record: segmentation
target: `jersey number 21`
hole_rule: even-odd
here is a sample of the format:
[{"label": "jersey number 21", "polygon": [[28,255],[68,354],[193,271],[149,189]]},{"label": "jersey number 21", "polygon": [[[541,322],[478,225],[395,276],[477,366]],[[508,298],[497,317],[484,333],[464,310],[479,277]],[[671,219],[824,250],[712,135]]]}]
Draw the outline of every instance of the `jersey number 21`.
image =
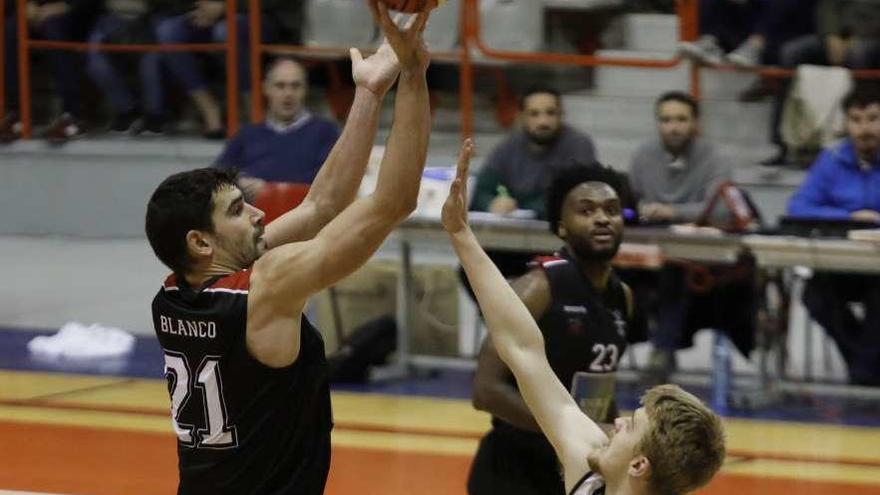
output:
[{"label": "jersey number 21", "polygon": [[[206,356],[199,365],[194,375],[184,354],[165,352],[165,376],[168,381],[171,398],[171,413],[173,426],[180,442],[191,447],[219,449],[233,448],[237,446],[237,436],[235,426],[227,424],[226,404],[223,399],[223,389],[219,366],[219,359],[215,356]],[[201,394],[205,421],[200,425],[184,424],[179,421],[180,412],[195,392]]]}]

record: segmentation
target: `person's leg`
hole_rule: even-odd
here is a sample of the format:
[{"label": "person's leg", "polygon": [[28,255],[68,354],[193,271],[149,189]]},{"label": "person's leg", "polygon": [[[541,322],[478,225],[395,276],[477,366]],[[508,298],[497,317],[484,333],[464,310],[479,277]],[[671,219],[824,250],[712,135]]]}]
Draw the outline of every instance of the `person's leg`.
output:
[{"label": "person's leg", "polygon": [[6,114],[19,113],[18,68],[18,47],[17,22],[14,12],[4,19],[4,55],[5,63],[4,67],[5,79],[5,96]]},{"label": "person's leg", "polygon": [[720,44],[720,31],[724,25],[724,17],[720,9],[719,2],[712,0],[700,0],[699,38],[694,41],[679,42],[677,49],[680,56],[689,58],[698,63],[712,65],[722,64],[724,53]]},{"label": "person's leg", "polygon": [[681,331],[685,318],[685,312],[683,303],[687,293],[685,285],[684,273],[682,269],[678,267],[667,266],[663,268],[660,278],[658,310],[657,333],[651,338],[655,347],[670,352],[676,351],[681,345]]},{"label": "person's leg", "polygon": [[854,38],[848,51],[845,65],[852,69],[868,69],[880,67],[880,39]]},{"label": "person's leg", "polygon": [[[134,98],[112,62],[110,53],[91,49],[87,55],[87,71],[91,78],[102,91],[112,107],[115,115],[111,130],[122,132],[128,131],[135,119],[136,109]],[[109,13],[98,20],[89,36],[88,42],[94,44],[109,42],[121,32],[131,27],[132,22]]]},{"label": "person's leg", "polygon": [[15,16],[14,10],[11,14],[7,12],[7,17],[3,20],[4,26],[3,54],[5,62],[3,67],[6,89],[6,113],[18,113],[18,27]]},{"label": "person's leg", "polygon": [[689,292],[686,287],[685,274],[682,268],[674,266],[665,266],[661,271],[659,278],[656,324],[655,332],[650,337],[653,348],[646,372],[645,379],[652,383],[662,383],[668,381],[668,376],[675,368],[675,353],[682,345],[682,337],[688,314],[687,312],[690,302]]},{"label": "person's leg", "polygon": [[853,384],[862,385],[880,386],[880,277],[874,276],[863,276],[863,282],[860,286],[865,313],[864,324],[859,327],[854,327],[852,337],[855,348],[849,366],[850,380]]},{"label": "person's leg", "polygon": [[[793,69],[802,64],[816,64],[827,65],[828,60],[823,40],[817,35],[813,34],[799,37],[784,44],[780,51],[780,66]],[[784,142],[781,133],[782,114],[785,100],[789,93],[791,86],[791,79],[784,79],[779,93],[774,101],[771,117],[771,142],[776,145],[780,150],[778,155],[764,162],[767,165],[779,165],[787,163],[787,147]]]},{"label": "person's leg", "polygon": [[[167,67],[173,78],[183,86],[194,102],[203,120],[206,134],[214,135],[219,133],[222,128],[222,117],[220,107],[216,100],[210,92],[202,74],[200,65],[194,54],[185,52],[172,52],[164,54],[163,58]],[[210,41],[211,35],[211,30],[198,28],[192,25],[186,15],[182,15],[165,19],[159,22],[156,31],[157,40],[161,43],[168,44]]]},{"label": "person's leg", "polygon": [[[79,53],[61,50],[49,51],[52,69],[53,79],[57,90],[62,101],[63,112],[77,119],[81,116],[82,98],[80,89],[82,60]],[[39,34],[44,38],[51,41],[69,41],[73,39],[74,26],[75,18],[70,14],[65,14],[52,17],[43,22],[38,28]]]},{"label": "person's leg", "polygon": [[[243,15],[236,15],[237,37],[238,41],[237,45],[238,63],[237,67],[238,85],[241,92],[250,92],[250,61],[249,38],[249,24],[247,16]],[[216,42],[225,42],[227,39],[227,24],[225,18],[214,25],[212,29],[212,40]]]},{"label": "person's leg", "polygon": [[815,8],[816,0],[773,0],[766,3],[761,15],[757,21],[755,32],[763,38],[765,43],[763,58],[763,63],[770,65],[779,65],[782,46],[793,40],[813,34],[815,30]]},{"label": "person's leg", "polygon": [[761,6],[760,2],[748,1],[744,2],[716,1],[710,2],[715,5],[717,21],[714,30],[714,34],[718,40],[720,45],[725,52],[731,51],[742,44],[754,30]]},{"label": "person's leg", "polygon": [[[163,19],[156,25],[156,39],[161,44],[175,44],[205,42],[210,39],[210,30],[198,28],[191,24],[187,15],[181,15]],[[162,55],[165,62],[174,79],[189,92],[197,91],[208,87],[201,72],[201,67],[197,58],[192,52],[167,52]]]},{"label": "person's leg", "polygon": [[162,57],[160,53],[144,53],[141,58],[139,64],[139,70],[141,89],[142,108],[145,118],[144,131],[154,134],[162,133],[166,115]]},{"label": "person's leg", "polygon": [[835,341],[848,367],[851,367],[858,343],[852,338],[853,332],[862,327],[863,323],[857,320],[849,306],[850,297],[849,290],[856,279],[852,276],[819,273],[814,275],[808,282],[803,293],[802,300],[812,319],[821,325],[829,336]]},{"label": "person's leg", "polygon": [[723,3],[716,0],[700,0],[699,5],[699,34],[713,36],[717,38],[720,30],[724,23],[724,17],[721,8]]},{"label": "person's leg", "polygon": [[0,117],[0,143],[7,143],[15,141],[21,137],[21,124],[19,118],[19,105],[17,49],[18,43],[16,18],[13,9],[13,13],[7,12],[7,16],[4,20],[4,49],[5,65],[4,70],[5,96],[5,112]]}]

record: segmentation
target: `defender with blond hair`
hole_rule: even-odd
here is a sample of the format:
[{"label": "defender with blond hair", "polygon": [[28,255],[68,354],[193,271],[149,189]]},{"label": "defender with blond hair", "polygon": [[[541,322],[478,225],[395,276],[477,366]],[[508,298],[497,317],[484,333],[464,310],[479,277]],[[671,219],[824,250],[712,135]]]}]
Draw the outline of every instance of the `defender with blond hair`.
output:
[{"label": "defender with blond hair", "polygon": [[[494,345],[499,355],[515,376],[524,400],[556,452],[562,467],[566,492],[575,495],[681,495],[705,485],[722,465],[725,454],[724,434],[719,418],[695,397],[674,385],[662,385],[648,390],[642,398],[642,405],[628,417],[619,417],[614,422],[614,433],[610,439],[594,421],[584,414],[555,375],[546,358],[542,334],[528,310],[483,250],[468,225],[465,188],[472,143],[468,140],[462,145],[456,176],[443,209],[442,221],[476,295]],[[605,215],[601,208],[590,214]]]}]

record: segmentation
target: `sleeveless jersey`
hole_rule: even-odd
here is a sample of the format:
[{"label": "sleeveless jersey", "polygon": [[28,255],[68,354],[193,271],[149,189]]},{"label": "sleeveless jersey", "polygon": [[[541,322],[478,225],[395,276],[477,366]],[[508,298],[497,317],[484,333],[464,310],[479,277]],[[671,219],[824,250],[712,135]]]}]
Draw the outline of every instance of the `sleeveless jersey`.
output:
[{"label": "sleeveless jersey", "polygon": [[557,257],[540,259],[540,263],[547,277],[551,294],[551,303],[538,322],[545,340],[545,349],[549,363],[559,379],[567,388],[571,387],[573,378],[576,372],[609,373],[616,371],[619,360],[626,348],[626,335],[628,324],[627,297],[622,283],[616,275],[612,272],[605,291],[599,295],[587,278],[575,258],[564,248]]},{"label": "sleeveless jersey", "polygon": [[168,382],[173,427],[177,435],[180,479],[178,493],[182,495],[203,494],[323,494],[330,461],[330,433],[332,422],[326,362],[322,337],[303,316],[301,324],[301,349],[296,363],[284,368],[270,368],[255,360],[247,350],[245,338],[250,269],[208,281],[201,290],[193,290],[173,275],[168,278],[153,300],[152,313],[156,333],[165,355],[165,375]]},{"label": "sleeveless jersey", "polygon": [[[574,257],[564,247],[557,256],[540,258],[537,263],[546,273],[551,295],[551,303],[537,322],[545,341],[545,352],[551,367],[556,375],[566,388],[571,388],[574,375],[578,372],[601,373],[613,373],[617,368],[619,360],[627,346],[626,332],[629,324],[625,289],[616,274],[612,273],[605,291],[601,294],[597,293]],[[499,432],[532,442],[535,448],[541,448],[550,455],[554,455],[549,443],[543,435],[522,430],[498,418],[493,418],[492,423]],[[613,421],[617,409],[612,405],[602,408],[608,410],[606,417],[597,419],[607,422]],[[515,378],[511,378],[511,383],[516,386]]]}]

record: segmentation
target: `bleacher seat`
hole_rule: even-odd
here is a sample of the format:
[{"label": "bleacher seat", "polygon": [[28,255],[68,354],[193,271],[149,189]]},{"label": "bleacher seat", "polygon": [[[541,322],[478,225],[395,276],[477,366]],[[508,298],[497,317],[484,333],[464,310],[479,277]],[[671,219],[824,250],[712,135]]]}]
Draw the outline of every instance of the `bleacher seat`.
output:
[{"label": "bleacher seat", "polygon": [[449,52],[459,45],[460,32],[459,27],[461,0],[448,0],[442,7],[437,9],[432,13],[427,27],[424,33],[424,38],[427,45],[431,51],[442,52]]},{"label": "bleacher seat", "polygon": [[543,6],[542,2],[533,0],[482,0],[479,5],[481,22],[480,29],[480,36],[485,45],[490,48],[511,51],[535,52],[542,48],[544,36],[544,25]]},{"label": "bleacher seat", "polygon": [[300,204],[303,200],[308,192],[310,185],[301,183],[279,182],[267,182],[261,192],[254,200],[254,205],[265,213],[264,224],[267,224]]},{"label": "bleacher seat", "polygon": [[368,47],[374,45],[376,38],[376,30],[368,7],[365,2],[348,0],[308,0],[305,11],[306,22],[304,40],[306,45],[313,46],[354,47]]}]

